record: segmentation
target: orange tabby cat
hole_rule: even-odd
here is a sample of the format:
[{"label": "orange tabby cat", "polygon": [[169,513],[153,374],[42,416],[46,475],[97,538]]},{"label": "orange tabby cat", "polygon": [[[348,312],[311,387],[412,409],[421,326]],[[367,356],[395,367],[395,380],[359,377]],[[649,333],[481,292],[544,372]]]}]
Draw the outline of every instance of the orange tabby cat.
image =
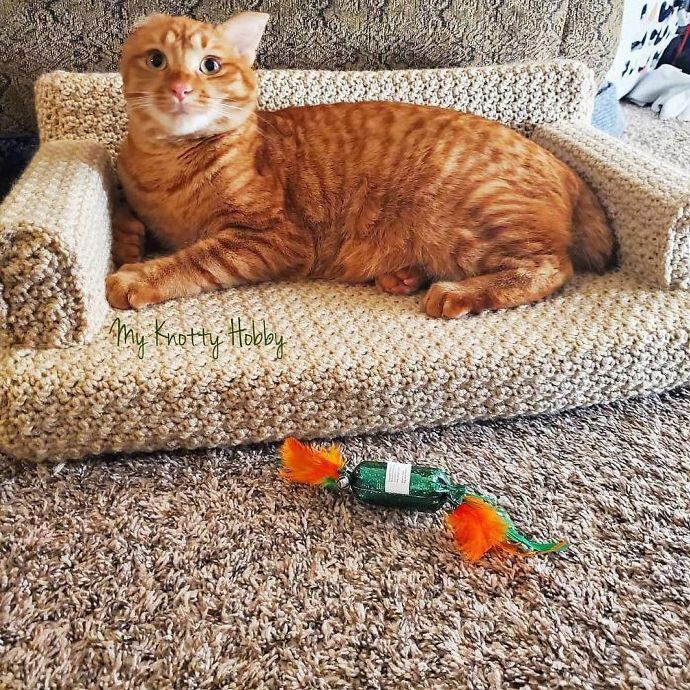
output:
[{"label": "orange tabby cat", "polygon": [[[422,304],[429,316],[449,318],[537,301],[562,286],[577,268],[603,271],[612,256],[613,240],[600,205],[584,181],[549,152],[505,126],[479,117],[440,108],[385,102],[324,105],[258,113],[256,79],[251,67],[268,15],[245,12],[216,27],[182,17],[152,16],[136,28],[125,43],[121,64],[130,128],[119,159],[119,173],[130,208],[122,207],[115,218],[114,257],[121,268],[107,279],[107,298],[115,308],[134,308],[219,288],[270,280],[310,277],[361,283],[374,280],[381,290],[407,295],[431,283]],[[141,262],[145,228],[174,252],[168,256]]]}]

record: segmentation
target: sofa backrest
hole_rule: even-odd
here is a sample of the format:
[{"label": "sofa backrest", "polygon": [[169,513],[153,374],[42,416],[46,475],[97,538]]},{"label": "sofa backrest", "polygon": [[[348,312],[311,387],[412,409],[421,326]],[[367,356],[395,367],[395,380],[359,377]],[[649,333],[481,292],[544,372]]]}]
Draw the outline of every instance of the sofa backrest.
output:
[{"label": "sofa backrest", "polygon": [[0,2],[0,134],[20,134],[34,130],[32,85],[37,76],[50,71],[107,72],[115,70],[124,38],[134,22],[145,15],[163,11],[182,13],[216,23],[245,8],[269,13],[271,17],[258,56],[257,66],[266,69],[288,68],[342,70],[458,67],[561,58],[578,59],[593,68],[598,78],[603,77],[611,61],[618,42],[623,0],[562,0],[547,2],[543,0],[389,0],[382,2],[303,3],[292,0],[194,0],[113,0],[102,2],[31,0],[30,2]]},{"label": "sofa backrest", "polygon": [[[553,62],[483,67],[446,69],[344,72],[288,70],[267,70],[259,72],[259,107],[268,111],[295,105],[373,100],[392,100],[443,106],[482,115],[525,131],[538,124],[562,120],[573,121],[588,120],[591,114],[595,83],[592,71],[576,61],[558,60]],[[103,143],[114,156],[126,131],[126,117],[121,78],[117,73],[91,74],[55,72],[42,76],[36,84],[36,106],[41,140],[70,139],[93,139]]]}]

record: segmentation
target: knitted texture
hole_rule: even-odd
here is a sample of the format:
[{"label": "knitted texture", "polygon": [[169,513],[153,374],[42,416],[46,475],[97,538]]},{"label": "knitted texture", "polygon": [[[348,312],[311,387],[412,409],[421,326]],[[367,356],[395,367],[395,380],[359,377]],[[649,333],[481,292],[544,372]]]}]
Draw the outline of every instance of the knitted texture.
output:
[{"label": "knitted texture", "polygon": [[[592,72],[582,64],[565,59],[552,62],[470,68],[365,72],[347,72],[280,70],[259,71],[259,108],[274,110],[296,105],[373,100],[401,101],[442,106],[476,113],[528,131],[532,124],[566,120],[589,120],[596,86]],[[126,117],[121,78],[118,74],[79,74],[64,72],[53,72],[43,76],[36,82],[36,104],[41,140],[90,138],[101,141],[114,156],[126,131]]]},{"label": "knitted texture", "polygon": [[583,124],[559,123],[537,127],[532,138],[573,167],[595,190],[605,209],[615,231],[619,247],[619,262],[623,269],[658,287],[690,288],[690,193],[685,172],[646,153],[637,152],[633,156],[628,145]]},{"label": "knitted texture", "polygon": [[[688,332],[690,325],[690,292],[653,290],[620,272],[601,277],[579,276],[560,293],[538,304],[451,321],[433,320],[419,311],[420,296],[402,297],[381,294],[375,289],[320,282],[265,284],[169,302],[138,312],[112,312],[92,343],[59,350],[9,350],[0,369],[0,449],[16,457],[36,460],[76,458],[92,453],[218,446],[281,439],[288,435],[322,437],[438,425],[464,420],[560,410],[673,387],[689,381]],[[238,326],[248,330],[248,339],[237,337]],[[263,329],[275,338],[266,346]]]},{"label": "knitted texture", "polygon": [[109,192],[113,182],[108,157],[102,146],[93,142],[56,141],[44,144],[0,208],[0,336],[5,344],[47,347],[83,342],[91,338],[103,321],[108,306],[105,299],[104,280],[109,268],[110,240]]},{"label": "knitted texture", "polygon": [[[9,349],[0,352],[0,449],[16,457],[35,460],[76,458],[93,453],[223,445],[281,439],[289,434],[314,437],[403,429],[481,418],[560,410],[673,387],[690,381],[690,292],[657,289],[649,283],[681,285],[682,279],[661,280],[660,264],[682,265],[671,258],[674,242],[652,244],[646,261],[634,252],[634,242],[667,236],[685,207],[679,195],[663,207],[653,200],[662,198],[634,154],[582,123],[590,115],[582,95],[594,93],[590,72],[568,62],[545,66],[350,75],[281,72],[261,76],[263,107],[281,107],[290,103],[389,97],[470,108],[528,130],[564,114],[573,122],[537,127],[536,136],[590,176],[621,238],[624,269],[601,277],[579,276],[562,291],[538,304],[451,321],[433,320],[420,312],[419,297],[395,297],[362,287],[323,282],[283,283],[244,287],[156,305],[139,312],[108,311],[93,340],[61,350]],[[52,268],[54,275],[74,275],[76,286],[99,285],[98,298],[80,293],[93,322],[102,317],[102,282],[106,272],[109,229],[107,210],[108,165],[98,144],[48,144],[50,138],[96,137],[114,154],[124,126],[118,80],[113,75],[44,76],[37,90],[44,145],[39,157],[56,150],[92,151],[99,164],[81,179],[66,174],[72,167],[34,164],[25,174],[25,201],[16,206],[17,189],[8,201],[16,216],[23,207],[39,228],[60,228],[66,265]],[[87,261],[89,240],[102,251],[98,262]],[[41,328],[27,310],[24,326],[40,336]],[[31,260],[16,265],[15,274],[31,275]]]}]

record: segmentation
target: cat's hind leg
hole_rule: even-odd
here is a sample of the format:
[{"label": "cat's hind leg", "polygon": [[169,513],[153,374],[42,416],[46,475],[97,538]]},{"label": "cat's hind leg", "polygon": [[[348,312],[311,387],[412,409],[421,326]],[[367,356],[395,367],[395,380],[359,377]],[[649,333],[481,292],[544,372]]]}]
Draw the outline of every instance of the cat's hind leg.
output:
[{"label": "cat's hind leg", "polygon": [[135,215],[127,203],[122,201],[115,209],[112,222],[112,255],[114,263],[118,267],[124,264],[140,262],[143,258],[145,241],[145,226]]},{"label": "cat's hind leg", "polygon": [[495,310],[533,303],[554,292],[573,276],[573,267],[569,257],[549,254],[535,256],[515,261],[511,267],[457,281],[434,282],[430,287],[422,302],[423,310],[431,317],[456,318],[466,314],[474,314],[487,310]]},{"label": "cat's hind leg", "polygon": [[428,277],[420,267],[409,267],[397,271],[381,275],[375,278],[375,285],[382,291],[387,293],[399,295],[409,295],[417,292],[425,286],[429,281]]}]

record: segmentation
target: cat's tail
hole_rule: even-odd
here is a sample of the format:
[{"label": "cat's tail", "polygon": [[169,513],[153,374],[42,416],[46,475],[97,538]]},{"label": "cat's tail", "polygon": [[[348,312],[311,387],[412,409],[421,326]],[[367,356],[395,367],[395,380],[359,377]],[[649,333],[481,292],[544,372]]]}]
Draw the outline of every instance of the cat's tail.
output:
[{"label": "cat's tail", "polygon": [[591,271],[602,273],[611,265],[614,257],[615,243],[613,232],[608,222],[604,211],[599,201],[587,183],[579,178],[579,192],[575,204],[572,221],[572,240],[570,252],[576,270]]}]

